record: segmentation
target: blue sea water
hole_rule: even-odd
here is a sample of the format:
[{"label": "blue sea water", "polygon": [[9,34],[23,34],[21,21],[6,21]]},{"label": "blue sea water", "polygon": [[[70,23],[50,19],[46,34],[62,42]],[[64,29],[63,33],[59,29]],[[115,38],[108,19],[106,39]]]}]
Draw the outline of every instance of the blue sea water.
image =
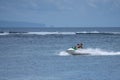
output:
[{"label": "blue sea water", "polygon": [[[110,27],[105,28],[101,27],[103,28],[1,28],[0,31],[0,80],[120,80],[120,75],[119,77],[120,71],[120,27]],[[65,51],[69,48],[76,45],[77,43],[81,43],[81,41],[84,45],[84,52],[88,52],[91,54],[89,55],[76,55],[78,56],[68,55],[67,51],[66,53]]]}]

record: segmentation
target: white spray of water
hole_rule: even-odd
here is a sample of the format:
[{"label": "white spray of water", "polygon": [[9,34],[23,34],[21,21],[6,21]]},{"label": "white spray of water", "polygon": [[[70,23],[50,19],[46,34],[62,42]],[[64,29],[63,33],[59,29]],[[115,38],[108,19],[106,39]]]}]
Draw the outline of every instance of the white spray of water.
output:
[{"label": "white spray of water", "polygon": [[[90,55],[120,55],[120,52],[108,51],[96,48],[95,49],[91,48],[86,48],[88,49],[82,49],[74,51],[78,54],[83,53],[87,54],[86,53]],[[65,51],[62,51],[58,54],[61,56],[66,56],[71,55],[69,53]]]},{"label": "white spray of water", "polygon": [[79,50],[78,51],[82,53],[89,53],[91,55],[120,55],[120,52],[108,51],[106,51],[101,49],[95,48],[97,49],[88,48],[87,49],[83,49]]},{"label": "white spray of water", "polygon": [[70,54],[65,51],[62,51],[57,55],[62,56],[69,56]]}]

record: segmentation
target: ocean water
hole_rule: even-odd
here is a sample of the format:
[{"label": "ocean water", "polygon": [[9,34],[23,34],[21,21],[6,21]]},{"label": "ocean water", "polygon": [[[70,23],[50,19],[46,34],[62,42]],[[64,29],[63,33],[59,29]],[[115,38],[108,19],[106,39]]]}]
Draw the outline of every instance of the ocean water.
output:
[{"label": "ocean water", "polygon": [[[120,27],[102,28],[104,27],[100,28],[1,28],[0,31],[0,80],[120,80],[120,31]],[[85,45],[84,46],[83,52],[89,53],[91,55],[76,55],[78,56],[71,55],[66,52],[67,49],[72,47],[81,42]]]}]

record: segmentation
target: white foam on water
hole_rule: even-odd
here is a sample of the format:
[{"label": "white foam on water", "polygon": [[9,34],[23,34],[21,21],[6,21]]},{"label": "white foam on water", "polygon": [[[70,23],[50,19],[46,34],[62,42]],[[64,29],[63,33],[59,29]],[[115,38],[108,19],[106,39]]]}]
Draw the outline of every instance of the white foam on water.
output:
[{"label": "white foam on water", "polygon": [[65,51],[62,51],[57,55],[62,56],[69,56],[70,54]]},{"label": "white foam on water", "polygon": [[[84,49],[76,50],[75,53],[78,54],[82,54],[80,53],[85,54],[87,53],[89,55],[120,55],[120,51],[117,52],[113,51],[108,51],[97,48],[93,49],[94,48],[86,48],[88,49]],[[65,51],[62,51],[58,54],[61,56],[66,56],[71,55]]]},{"label": "white foam on water", "polygon": [[9,33],[5,32],[4,33],[0,33],[0,35],[9,35]]},{"label": "white foam on water", "polygon": [[30,32],[24,33],[22,34],[26,34],[30,35],[28,34],[33,35],[69,35],[82,34],[120,34],[120,32],[105,32],[93,31],[87,32],[89,31],[83,31],[79,32]]},{"label": "white foam on water", "polygon": [[89,53],[91,55],[120,55],[120,52],[108,51],[97,48],[93,49],[94,48],[86,48],[88,49],[84,49],[78,50],[78,52],[85,53]]},{"label": "white foam on water", "polygon": [[29,34],[42,35],[50,35],[57,34],[68,35],[77,34],[74,32],[29,32],[25,34]]},{"label": "white foam on water", "polygon": [[120,32],[106,32],[92,31],[82,31],[80,32],[11,32],[13,33],[9,32],[6,32],[0,33],[0,35],[6,35],[15,34],[22,35],[20,34],[31,35],[69,35],[82,34],[116,34],[114,35],[119,34],[120,34]]},{"label": "white foam on water", "polygon": [[105,32],[93,31],[82,31],[80,32],[75,32],[78,34],[120,34],[120,32]]}]

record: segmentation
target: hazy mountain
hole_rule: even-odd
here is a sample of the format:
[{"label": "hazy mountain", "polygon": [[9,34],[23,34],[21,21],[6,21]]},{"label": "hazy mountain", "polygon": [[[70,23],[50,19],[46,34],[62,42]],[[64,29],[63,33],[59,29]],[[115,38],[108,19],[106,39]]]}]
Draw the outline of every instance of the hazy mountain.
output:
[{"label": "hazy mountain", "polygon": [[11,21],[0,21],[0,27],[46,27],[46,25],[42,23],[36,23],[24,22]]}]

